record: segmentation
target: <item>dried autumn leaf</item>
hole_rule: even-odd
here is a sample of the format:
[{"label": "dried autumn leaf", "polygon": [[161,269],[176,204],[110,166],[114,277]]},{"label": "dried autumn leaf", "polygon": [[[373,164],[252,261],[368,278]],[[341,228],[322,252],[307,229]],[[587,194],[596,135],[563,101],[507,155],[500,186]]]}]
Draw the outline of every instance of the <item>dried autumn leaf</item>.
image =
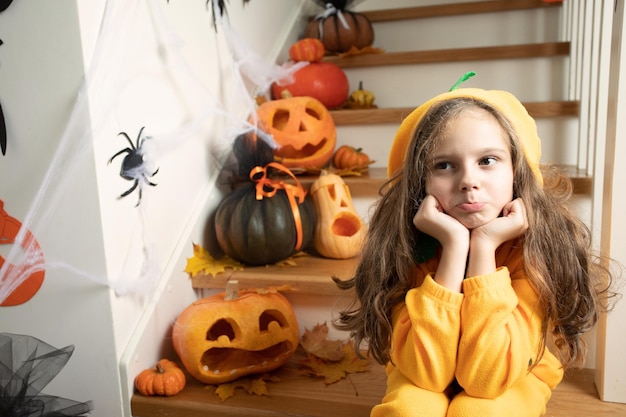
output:
[{"label": "dried autumn leaf", "polygon": [[334,362],[321,359],[313,355],[309,354],[302,362],[305,366],[309,368],[308,374],[324,378],[327,385],[334,383],[346,377],[348,374],[368,371],[370,359],[362,359],[357,356],[352,344],[347,344],[342,347],[345,354],[342,360]]},{"label": "dried autumn leaf", "polygon": [[312,330],[306,329],[302,336],[300,344],[306,352],[319,358],[334,361],[340,361],[345,355],[343,348],[345,342],[338,340],[328,340],[328,328],[325,322],[324,324],[317,324]]},{"label": "dried autumn leaf", "polygon": [[243,270],[243,265],[238,262],[233,260],[229,257],[225,256],[217,260],[210,255],[202,246],[194,243],[193,248],[194,256],[187,259],[187,263],[184,272],[190,273],[191,278],[201,273],[214,276],[226,270],[227,267],[235,270]]},{"label": "dried autumn leaf", "polygon": [[268,395],[268,391],[266,382],[276,382],[280,381],[280,378],[267,374],[255,377],[243,377],[228,383],[219,384],[215,390],[215,392],[220,398],[221,402],[235,395],[236,389],[241,389],[249,394],[262,395]]}]

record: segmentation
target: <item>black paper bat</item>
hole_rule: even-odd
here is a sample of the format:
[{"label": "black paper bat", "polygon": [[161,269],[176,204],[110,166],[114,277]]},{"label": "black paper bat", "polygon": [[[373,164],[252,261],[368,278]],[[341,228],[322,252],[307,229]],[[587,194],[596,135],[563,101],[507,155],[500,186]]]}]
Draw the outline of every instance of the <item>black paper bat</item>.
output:
[{"label": "black paper bat", "polygon": [[0,0],[0,12],[1,12],[7,9],[11,4],[13,0]]}]

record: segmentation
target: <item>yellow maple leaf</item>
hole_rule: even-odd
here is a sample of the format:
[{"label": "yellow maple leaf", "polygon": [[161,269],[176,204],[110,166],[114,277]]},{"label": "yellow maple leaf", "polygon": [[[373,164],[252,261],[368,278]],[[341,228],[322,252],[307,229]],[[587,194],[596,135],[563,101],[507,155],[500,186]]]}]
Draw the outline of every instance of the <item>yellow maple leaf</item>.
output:
[{"label": "yellow maple leaf", "polygon": [[320,358],[312,354],[307,354],[307,357],[301,362],[310,369],[305,371],[307,374],[324,378],[327,385],[334,383],[342,379],[347,377],[348,374],[368,371],[370,362],[368,358],[362,359],[357,356],[352,344],[348,343],[343,346],[344,355],[342,359],[338,361],[331,361]]},{"label": "yellow maple leaf", "polygon": [[191,277],[193,277],[201,273],[214,276],[224,271],[228,268],[239,270],[243,270],[243,265],[238,262],[233,260],[227,256],[217,259],[213,258],[208,251],[198,244],[193,243],[193,248],[194,256],[191,258],[187,258],[187,263],[184,272],[188,272]]},{"label": "yellow maple leaf", "polygon": [[268,391],[266,382],[277,382],[281,380],[278,377],[267,374],[262,374],[264,375],[253,377],[243,377],[231,382],[219,384],[215,390],[215,394],[217,394],[222,402],[231,397],[234,396],[237,389],[241,389],[249,394],[262,395],[268,395]]}]

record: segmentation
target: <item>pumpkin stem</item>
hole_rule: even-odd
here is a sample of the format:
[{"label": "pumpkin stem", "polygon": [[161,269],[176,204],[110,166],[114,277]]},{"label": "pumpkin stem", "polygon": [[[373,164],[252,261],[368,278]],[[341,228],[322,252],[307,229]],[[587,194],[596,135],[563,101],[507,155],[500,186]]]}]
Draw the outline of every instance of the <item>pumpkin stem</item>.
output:
[{"label": "pumpkin stem", "polygon": [[233,300],[238,298],[238,281],[236,280],[230,280],[226,282],[225,295],[224,299],[227,300]]},{"label": "pumpkin stem", "polygon": [[363,83],[361,79],[359,82],[359,86],[358,88],[359,90],[363,90]]},{"label": "pumpkin stem", "polygon": [[282,99],[293,98],[293,96],[291,92],[287,89],[286,89],[282,91],[281,92],[280,94]]},{"label": "pumpkin stem", "polygon": [[157,362],[156,367],[156,369],[157,373],[161,374],[165,373],[165,371],[160,362]]}]

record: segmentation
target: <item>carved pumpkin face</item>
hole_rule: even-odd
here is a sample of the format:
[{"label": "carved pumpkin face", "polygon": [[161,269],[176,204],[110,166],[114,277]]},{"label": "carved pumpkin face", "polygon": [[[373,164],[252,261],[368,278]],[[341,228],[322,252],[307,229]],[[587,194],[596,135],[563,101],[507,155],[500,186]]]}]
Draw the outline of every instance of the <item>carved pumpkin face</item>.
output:
[{"label": "carved pumpkin face", "polygon": [[340,176],[323,172],[311,187],[311,194],[315,203],[317,214],[317,222],[314,237],[314,245],[317,252],[326,257],[340,259],[345,259],[353,257],[359,253],[366,229],[365,224],[354,208],[349,188]]},{"label": "carved pumpkin face", "polygon": [[295,314],[289,301],[278,292],[267,292],[261,293],[255,290],[243,290],[233,299],[229,299],[222,293],[196,301],[185,309],[179,316],[174,325],[173,332],[173,345],[184,366],[193,377],[206,384],[218,384],[234,380],[246,375],[271,371],[282,365],[294,354],[299,342],[299,329]]},{"label": "carved pumpkin face", "polygon": [[332,157],[336,144],[336,129],[334,121],[326,107],[317,99],[310,97],[293,97],[283,99],[267,101],[258,107],[257,112],[260,128],[267,133],[272,135],[274,140],[280,146],[275,151],[276,159],[286,167],[320,168],[326,165]]}]

